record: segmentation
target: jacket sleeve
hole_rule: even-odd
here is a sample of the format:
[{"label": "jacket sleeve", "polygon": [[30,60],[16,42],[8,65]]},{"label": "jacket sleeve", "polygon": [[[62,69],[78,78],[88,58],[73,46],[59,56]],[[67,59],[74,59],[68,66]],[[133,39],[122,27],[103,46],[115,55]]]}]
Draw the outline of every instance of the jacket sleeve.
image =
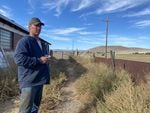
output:
[{"label": "jacket sleeve", "polygon": [[30,68],[38,65],[41,64],[40,61],[40,59],[35,57],[30,57],[30,54],[28,49],[27,42],[26,40],[20,40],[17,45],[16,50],[15,48],[14,59],[15,63],[20,66],[24,66]]}]

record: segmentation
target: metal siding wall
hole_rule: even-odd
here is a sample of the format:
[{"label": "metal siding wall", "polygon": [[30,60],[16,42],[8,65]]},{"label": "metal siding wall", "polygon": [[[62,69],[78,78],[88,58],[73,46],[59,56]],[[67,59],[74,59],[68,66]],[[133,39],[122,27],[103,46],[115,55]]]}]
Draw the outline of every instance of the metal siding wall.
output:
[{"label": "metal siding wall", "polygon": [[13,38],[13,51],[16,47],[17,43],[23,36],[16,33],[14,33]]}]

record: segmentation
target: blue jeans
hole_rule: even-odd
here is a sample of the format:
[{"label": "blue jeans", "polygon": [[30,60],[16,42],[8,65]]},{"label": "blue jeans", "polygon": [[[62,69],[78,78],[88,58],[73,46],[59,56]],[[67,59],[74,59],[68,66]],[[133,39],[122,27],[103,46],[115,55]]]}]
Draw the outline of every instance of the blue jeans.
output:
[{"label": "blue jeans", "polygon": [[21,97],[19,113],[38,113],[38,108],[39,108],[42,97],[43,85],[38,85],[40,86],[35,86],[23,88],[21,90]]}]

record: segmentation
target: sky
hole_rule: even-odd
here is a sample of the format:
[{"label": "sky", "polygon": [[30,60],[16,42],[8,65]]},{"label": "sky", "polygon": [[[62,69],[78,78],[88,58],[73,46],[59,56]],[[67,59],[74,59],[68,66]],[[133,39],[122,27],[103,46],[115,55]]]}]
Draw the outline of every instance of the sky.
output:
[{"label": "sky", "polygon": [[105,46],[106,40],[106,18],[108,18],[108,46],[116,46],[137,47],[150,49],[150,0],[12,0],[0,0],[0,14],[5,16],[14,21],[28,30],[28,21],[33,17],[37,17],[41,19],[45,24],[42,28],[41,32],[40,37],[52,44],[50,48],[53,49],[82,50],[86,50],[94,47],[101,46]]}]

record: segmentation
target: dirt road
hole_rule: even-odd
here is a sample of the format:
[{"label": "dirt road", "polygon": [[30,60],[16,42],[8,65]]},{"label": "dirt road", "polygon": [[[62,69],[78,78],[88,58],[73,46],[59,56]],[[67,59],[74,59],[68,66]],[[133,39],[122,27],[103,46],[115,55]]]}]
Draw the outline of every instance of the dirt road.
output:
[{"label": "dirt road", "polygon": [[[75,86],[75,79],[77,79],[75,75],[78,75],[75,72],[73,67],[71,67],[67,69],[67,72],[69,76],[68,82],[61,90],[62,94],[61,97],[63,101],[57,106],[52,110],[48,111],[49,110],[43,112],[41,108],[40,110],[40,113],[81,113],[81,108],[82,110],[84,106],[80,101],[77,96],[77,94]],[[1,106],[0,109],[1,113],[18,113],[19,103],[19,98],[16,98],[10,101],[5,102],[4,105],[2,102],[0,105]]]}]

